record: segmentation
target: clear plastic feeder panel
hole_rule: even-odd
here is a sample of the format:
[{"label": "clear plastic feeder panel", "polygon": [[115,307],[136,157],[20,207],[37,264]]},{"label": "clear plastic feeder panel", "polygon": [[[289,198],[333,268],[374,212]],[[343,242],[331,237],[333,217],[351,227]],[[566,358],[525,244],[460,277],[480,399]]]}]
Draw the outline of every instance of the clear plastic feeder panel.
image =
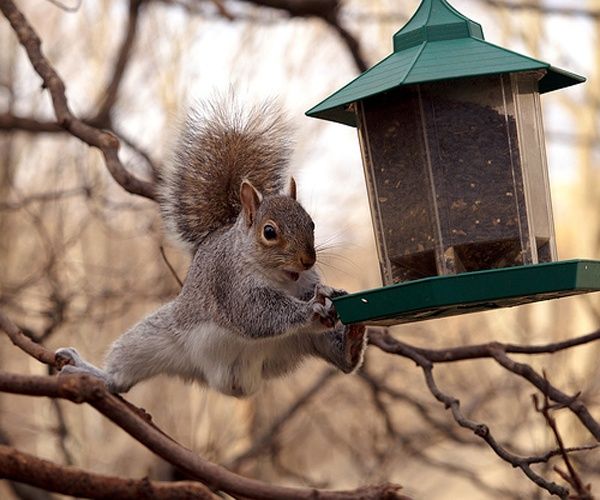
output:
[{"label": "clear plastic feeder panel", "polygon": [[540,98],[538,91],[538,81],[543,77],[544,72],[520,73],[511,75],[513,96],[516,109],[519,139],[521,162],[524,168],[525,191],[528,210],[528,224],[533,235],[534,247],[534,262],[545,262],[556,261],[557,257],[551,199],[546,156],[544,132],[541,109]]},{"label": "clear plastic feeder panel", "polygon": [[357,108],[359,131],[384,283],[388,284],[432,276],[535,263],[555,258],[554,241],[537,86],[538,75],[505,75],[430,83],[395,91],[362,101]]},{"label": "clear plastic feeder panel", "polygon": [[439,275],[534,263],[528,229],[523,173],[519,151],[517,128],[509,76],[493,77],[450,81],[421,86],[422,124],[428,147],[428,161],[436,194],[438,219],[442,241],[443,252],[439,268]]},{"label": "clear plastic feeder panel", "polygon": [[421,114],[417,92],[405,91],[400,93],[373,97],[366,102],[359,102],[357,110],[359,135],[381,270],[384,284],[388,284],[417,279],[437,274],[436,254],[439,237],[437,230],[435,206],[421,129]]}]

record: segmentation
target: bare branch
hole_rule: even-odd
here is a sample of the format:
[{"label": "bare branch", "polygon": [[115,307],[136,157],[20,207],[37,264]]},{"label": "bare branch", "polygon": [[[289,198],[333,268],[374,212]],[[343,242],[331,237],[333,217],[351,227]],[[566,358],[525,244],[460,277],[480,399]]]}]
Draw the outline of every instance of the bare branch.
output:
[{"label": "bare branch", "polygon": [[[548,396],[545,392],[543,406],[535,393],[532,397],[535,409],[542,414],[547,424],[550,428],[556,440],[560,454],[568,470],[568,475],[564,474],[560,474],[575,490],[578,496],[582,500],[593,500],[588,488],[585,487],[579,475],[575,469],[570,459],[567,449],[565,448],[563,440],[555,420],[551,413],[551,407]],[[547,379],[544,372],[544,379]]]},{"label": "bare branch", "polygon": [[423,356],[433,363],[444,363],[493,357],[492,350],[500,350],[506,353],[523,354],[550,354],[574,347],[590,343],[600,339],[600,329],[589,334],[560,342],[537,346],[525,346],[513,344],[505,344],[497,342],[443,349],[425,349],[408,345],[379,330],[374,330],[369,337],[373,339],[373,343],[387,352],[403,355],[407,352],[404,348],[409,348],[409,352],[415,352]]},{"label": "bare branch", "polygon": [[562,392],[547,382],[527,364],[516,362],[508,357],[506,353],[532,354],[553,353],[570,348],[592,342],[600,338],[600,331],[566,341],[539,346],[530,347],[510,344],[493,343],[436,350],[425,349],[414,347],[393,338],[387,332],[375,331],[370,337],[370,341],[386,352],[400,355],[414,360],[420,367],[422,362],[426,362],[429,367],[436,363],[452,362],[470,359],[493,358],[502,366],[508,370],[524,378],[554,401],[570,408],[595,438],[600,441],[600,424],[594,419],[581,401]]},{"label": "bare branch", "polygon": [[218,497],[202,484],[189,481],[181,482],[163,482],[151,481],[146,478],[139,480],[122,478],[102,475],[71,466],[62,466],[20,451],[8,446],[0,445],[0,477],[28,484],[49,491],[78,497],[95,498],[152,498],[166,500],[186,499],[193,498],[211,500]]},{"label": "bare branch", "polygon": [[[538,457],[523,457],[510,452],[497,442],[487,425],[470,420],[461,412],[459,400],[442,392],[437,385],[433,375],[433,369],[435,361],[443,362],[486,357],[492,357],[506,368],[525,377],[543,392],[548,394],[551,399],[564,397],[566,406],[575,405],[572,409],[588,429],[595,435],[595,422],[583,404],[579,401],[565,395],[548,384],[545,388],[540,386],[535,373],[528,365],[516,363],[508,358],[498,343],[481,346],[466,346],[453,349],[441,350],[431,350],[415,348],[407,344],[396,340],[385,331],[374,331],[370,336],[370,342],[383,350],[412,360],[422,369],[427,386],[434,397],[450,410],[454,419],[461,427],[469,429],[477,436],[484,440],[497,455],[505,461],[518,468],[537,485],[551,493],[564,498],[568,495],[568,490],[552,481],[548,481],[531,468],[531,463],[538,463]],[[571,341],[566,348],[575,345]]]},{"label": "bare branch", "polygon": [[352,491],[331,491],[295,488],[272,485],[240,476],[220,466],[205,460],[174,441],[156,427],[152,425],[120,397],[109,393],[102,382],[84,375],[38,376],[28,376],[0,372],[0,392],[67,399],[76,403],[88,403],[150,450],[211,488],[225,491],[233,495],[256,499],[324,499],[329,500],[362,499],[407,499],[398,493],[400,486],[388,484],[369,486]]},{"label": "bare branch", "polygon": [[58,123],[54,122],[37,120],[32,118],[15,116],[9,113],[0,113],[0,130],[20,130],[25,132],[38,133],[42,132],[45,133],[58,133],[65,132],[64,128],[60,127]]},{"label": "bare branch", "polygon": [[54,109],[58,124],[83,141],[91,146],[97,147],[103,154],[107,168],[114,179],[120,185],[128,192],[155,200],[155,189],[152,183],[139,179],[126,170],[118,157],[119,141],[115,135],[107,131],[100,130],[89,125],[74,116],[69,108],[65,93],[65,86],[63,81],[42,53],[41,46],[41,41],[27,20],[11,0],[0,0],[0,9],[9,21],[21,44],[24,48],[35,70],[42,79],[44,88],[48,89],[51,95]]},{"label": "bare branch", "polygon": [[42,363],[52,366],[56,366],[56,358],[53,352],[50,351],[27,336],[11,321],[2,313],[0,311],[0,330],[3,330],[9,337],[13,343],[13,344]]},{"label": "bare branch", "polygon": [[524,378],[546,395],[552,400],[568,408],[578,417],[581,422],[598,441],[600,441],[600,425],[592,416],[589,411],[583,403],[577,396],[571,397],[554,387],[541,376],[530,366],[526,364],[516,362],[508,357],[501,349],[493,349],[491,353],[495,360],[502,366],[508,370]]},{"label": "bare branch", "polygon": [[[72,133],[53,121],[46,121],[28,117],[22,117],[7,113],[0,113],[0,130],[16,130],[28,133]],[[126,145],[130,148],[146,162],[150,168],[154,179],[158,177],[159,168],[148,152],[138,145],[134,140],[130,138],[122,131],[117,129],[109,123],[104,123],[105,128],[116,134],[122,143]],[[93,126],[97,125],[100,120],[96,117],[82,119],[83,123]]]}]

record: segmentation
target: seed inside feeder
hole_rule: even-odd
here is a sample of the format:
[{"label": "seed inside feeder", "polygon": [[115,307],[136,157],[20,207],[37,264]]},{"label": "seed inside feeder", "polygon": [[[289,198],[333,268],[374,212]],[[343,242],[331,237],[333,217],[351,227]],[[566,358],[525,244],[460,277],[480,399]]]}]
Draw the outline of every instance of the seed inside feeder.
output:
[{"label": "seed inside feeder", "polygon": [[379,201],[374,216],[385,281],[389,283],[418,279],[429,276],[512,266],[551,260],[550,234],[541,234],[532,239],[532,216],[527,200],[527,181],[523,163],[524,153],[520,149],[528,146],[519,134],[515,105],[517,84],[507,76],[473,78],[460,84],[445,82],[411,86],[396,92],[378,95],[361,102],[358,111],[360,134],[371,199]]}]

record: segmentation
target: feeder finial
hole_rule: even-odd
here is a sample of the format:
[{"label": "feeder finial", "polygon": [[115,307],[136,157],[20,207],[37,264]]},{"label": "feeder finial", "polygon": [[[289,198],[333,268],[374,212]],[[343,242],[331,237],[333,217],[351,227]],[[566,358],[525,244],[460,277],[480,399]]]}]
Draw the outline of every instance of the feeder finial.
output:
[{"label": "feeder finial", "polygon": [[419,7],[408,23],[393,36],[394,52],[399,52],[428,41],[437,41],[471,37],[483,40],[484,38],[481,25],[465,16],[452,7],[446,0],[423,0]]}]

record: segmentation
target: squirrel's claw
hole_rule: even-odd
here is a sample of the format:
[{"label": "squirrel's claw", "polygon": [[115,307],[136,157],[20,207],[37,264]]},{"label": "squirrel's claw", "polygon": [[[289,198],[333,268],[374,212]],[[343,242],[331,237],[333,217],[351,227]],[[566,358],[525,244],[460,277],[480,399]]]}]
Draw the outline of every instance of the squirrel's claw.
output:
[{"label": "squirrel's claw", "polygon": [[319,303],[315,303],[313,306],[313,321],[318,321],[324,326],[328,328],[332,328],[335,324],[335,310],[332,314],[332,308],[323,305]]},{"label": "squirrel's claw", "polygon": [[61,369],[61,372],[67,366],[77,366],[83,364],[84,362],[76,349],[72,347],[67,347],[63,348],[60,348],[54,352],[57,359],[57,362]]},{"label": "squirrel's claw", "polygon": [[315,287],[315,294],[313,299],[315,316],[313,319],[319,319],[320,323],[328,328],[333,328],[339,319],[333,303],[331,299],[348,294],[343,290],[334,288],[321,284],[317,284]]},{"label": "squirrel's claw", "polygon": [[342,296],[348,294],[348,292],[342,289],[338,289],[321,284],[317,284],[315,288],[315,294],[323,296],[331,299]]},{"label": "squirrel's claw", "polygon": [[329,296],[330,291],[334,289],[319,284],[315,288],[315,295],[313,299],[313,321],[318,320],[321,324],[327,328],[333,328],[337,321],[337,314],[334,305]]}]

